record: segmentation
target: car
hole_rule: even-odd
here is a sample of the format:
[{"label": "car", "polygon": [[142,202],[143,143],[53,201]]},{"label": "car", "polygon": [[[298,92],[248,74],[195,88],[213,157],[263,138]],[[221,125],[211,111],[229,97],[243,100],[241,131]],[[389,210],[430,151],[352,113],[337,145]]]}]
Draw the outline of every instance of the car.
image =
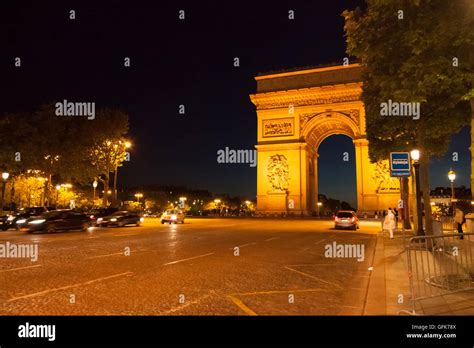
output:
[{"label": "car", "polygon": [[0,221],[0,228],[3,230],[7,230],[11,228],[15,228],[19,230],[24,227],[26,227],[26,220],[32,217],[38,216],[48,211],[48,208],[44,207],[28,207],[30,208],[25,208],[21,210],[16,214],[12,214],[4,216]]},{"label": "car", "polygon": [[110,215],[97,219],[96,225],[101,227],[110,226],[122,227],[126,225],[133,224],[139,227],[144,220],[145,219],[136,213],[125,211],[118,211]]},{"label": "car", "polygon": [[354,211],[348,210],[341,210],[336,213],[334,217],[335,227],[335,229],[346,228],[350,228],[356,231],[359,227],[359,220],[356,213]]},{"label": "car", "polygon": [[161,217],[161,223],[164,224],[165,222],[178,224],[176,223],[180,222],[184,224],[184,222],[185,214],[180,210],[173,209],[169,209],[164,212]]},{"label": "car", "polygon": [[90,225],[90,220],[88,216],[84,214],[70,210],[53,210],[36,217],[29,218],[26,222],[29,234],[30,233],[41,231],[46,232],[53,232],[69,230],[81,230],[85,231]]},{"label": "car", "polygon": [[97,221],[99,218],[103,218],[111,215],[119,210],[118,208],[114,208],[108,207],[110,208],[100,208],[89,212],[88,214],[90,218],[92,226],[93,225],[97,225]]}]

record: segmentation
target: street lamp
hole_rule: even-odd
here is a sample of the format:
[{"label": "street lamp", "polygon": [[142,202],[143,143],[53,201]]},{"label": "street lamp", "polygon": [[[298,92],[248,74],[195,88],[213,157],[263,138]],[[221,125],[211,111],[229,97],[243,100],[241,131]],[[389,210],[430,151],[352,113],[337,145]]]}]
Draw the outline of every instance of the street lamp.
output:
[{"label": "street lamp", "polygon": [[[117,162],[115,166],[114,179],[114,199],[117,199],[118,195],[117,192],[118,168],[118,164]],[[131,147],[131,142],[127,141],[122,142],[122,140],[120,140],[119,139],[118,144],[113,145],[117,152],[119,145],[125,150]]]},{"label": "street lamp", "polygon": [[57,184],[55,188],[56,188],[56,205],[59,206],[59,192],[61,188],[61,185]]},{"label": "street lamp", "polygon": [[320,211],[322,204],[322,202],[317,202],[317,214],[319,218],[320,216]]},{"label": "street lamp", "polygon": [[221,209],[220,205],[221,201],[220,199],[214,199],[214,201],[216,209],[217,210],[219,211],[219,217],[220,215]]},{"label": "street lamp", "polygon": [[417,227],[416,236],[424,236],[423,225],[421,206],[420,181],[419,167],[420,151],[416,149],[410,152],[411,158],[413,160],[413,164],[415,172],[415,188],[417,216]]},{"label": "street lamp", "polygon": [[47,185],[48,180],[47,178],[39,177],[38,176],[37,180],[42,183],[44,182],[43,189],[43,191],[41,195],[41,206],[44,206],[45,204],[46,197]]},{"label": "street lamp", "polygon": [[93,205],[95,205],[96,189],[98,185],[97,179],[96,181],[95,179],[92,185],[93,187]]},{"label": "street lamp", "polygon": [[456,173],[451,169],[448,173],[448,177],[451,183],[451,188],[452,200],[454,200],[455,196],[454,185],[454,181],[456,178]]},{"label": "street lamp", "polygon": [[137,193],[134,195],[137,199],[138,204],[140,202],[140,198],[144,197],[143,196],[143,194],[141,193]]},{"label": "street lamp", "polygon": [[1,204],[1,216],[3,216],[4,195],[5,195],[6,182],[9,177],[9,173],[7,172],[3,172],[2,175],[2,180],[3,184],[2,187]]}]

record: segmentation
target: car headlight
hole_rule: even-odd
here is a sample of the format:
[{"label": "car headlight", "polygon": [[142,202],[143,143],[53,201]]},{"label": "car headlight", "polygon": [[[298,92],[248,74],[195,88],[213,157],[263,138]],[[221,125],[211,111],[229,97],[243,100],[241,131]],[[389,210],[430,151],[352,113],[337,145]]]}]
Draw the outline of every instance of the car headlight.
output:
[{"label": "car headlight", "polygon": [[45,219],[37,219],[39,220],[34,220],[28,223],[31,224],[40,224],[46,221]]},{"label": "car headlight", "polygon": [[17,224],[22,224],[26,222],[26,219],[19,219],[21,220],[17,220]]},{"label": "car headlight", "polygon": [[117,220],[117,218],[113,218],[109,220],[112,222],[116,222]]},{"label": "car headlight", "polygon": [[98,217],[97,222],[99,222],[103,221],[103,218],[99,218]]},{"label": "car headlight", "polygon": [[9,216],[7,219],[7,221],[11,221],[15,219],[15,217],[13,216]]},{"label": "car headlight", "polygon": [[177,218],[177,216],[175,215],[171,215],[171,220],[176,220]]}]

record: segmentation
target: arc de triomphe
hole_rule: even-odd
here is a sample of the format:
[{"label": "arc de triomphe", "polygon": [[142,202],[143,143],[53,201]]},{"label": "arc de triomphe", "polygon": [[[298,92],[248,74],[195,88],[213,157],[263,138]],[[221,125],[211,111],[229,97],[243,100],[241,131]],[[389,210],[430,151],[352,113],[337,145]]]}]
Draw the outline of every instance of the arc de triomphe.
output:
[{"label": "arc de triomphe", "polygon": [[[389,177],[388,163],[382,162],[375,164],[370,162],[368,155],[368,144],[365,131],[365,109],[360,97],[362,92],[361,67],[357,63],[344,66],[335,66],[260,75],[255,78],[257,82],[257,93],[250,96],[257,109],[258,126],[257,153],[257,210],[261,212],[308,214],[317,211],[318,183],[318,148],[323,140],[334,134],[344,134],[352,139],[355,147],[357,188],[357,203],[359,212],[384,210],[390,207],[395,207],[400,196],[398,179]],[[343,159],[342,155],[334,161],[339,161]]]}]

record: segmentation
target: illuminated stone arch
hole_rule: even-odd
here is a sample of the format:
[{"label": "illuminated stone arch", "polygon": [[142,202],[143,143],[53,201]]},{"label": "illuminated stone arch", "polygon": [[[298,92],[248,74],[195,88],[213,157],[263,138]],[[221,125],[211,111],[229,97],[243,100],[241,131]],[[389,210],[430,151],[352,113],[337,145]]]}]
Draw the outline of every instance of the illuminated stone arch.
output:
[{"label": "illuminated stone arch", "polygon": [[333,111],[325,111],[317,114],[309,115],[304,115],[305,119],[308,119],[301,128],[301,134],[311,148],[318,149],[320,144],[327,138],[332,135],[345,135],[354,140],[361,137],[361,133],[358,124],[346,114],[341,112]]},{"label": "illuminated stone arch", "polygon": [[[357,203],[359,212],[381,210],[395,205],[399,197],[398,189],[380,190],[380,183],[386,182],[378,177],[374,179],[377,165],[370,163],[368,153],[368,143],[365,132],[365,110],[360,98],[362,92],[361,69],[358,63],[346,66],[337,66],[275,73],[257,76],[257,93],[250,96],[257,109],[258,127],[257,149],[258,153],[257,176],[257,210],[263,212],[310,214],[317,210],[318,185],[318,149],[323,140],[334,134],[346,135],[354,141],[356,159]],[[276,185],[271,182],[281,183]]]}]

